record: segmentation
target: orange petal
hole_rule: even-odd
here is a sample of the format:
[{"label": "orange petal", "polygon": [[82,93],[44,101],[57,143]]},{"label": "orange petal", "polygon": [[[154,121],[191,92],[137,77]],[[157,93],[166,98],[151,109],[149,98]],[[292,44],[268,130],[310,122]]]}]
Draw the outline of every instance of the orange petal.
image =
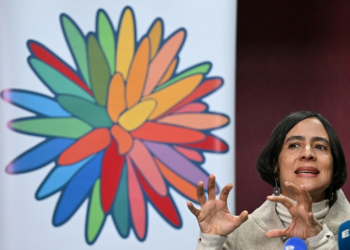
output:
[{"label": "orange petal", "polygon": [[102,150],[108,146],[110,142],[110,133],[108,129],[104,128],[97,128],[89,133],[82,137],[64,151],[60,156],[58,160],[58,165],[68,165],[76,163],[84,159],[89,156],[98,152]]},{"label": "orange petal", "polygon": [[126,93],[127,107],[129,108],[138,102],[142,94],[143,89],[147,73],[149,60],[149,41],[146,36],[142,41],[136,53],[131,66],[126,86]]},{"label": "orange petal", "polygon": [[116,73],[113,77],[110,83],[108,96],[107,111],[112,121],[115,122],[118,120],[119,116],[125,109],[125,91],[124,82],[121,74],[120,73]]},{"label": "orange petal", "polygon": [[164,83],[170,79],[170,78],[173,74],[176,68],[178,60],[177,59],[176,57],[172,62],[168,69],[167,70],[167,71],[160,82],[156,85],[160,85]]},{"label": "orange petal", "polygon": [[115,140],[116,140],[118,147],[118,151],[120,155],[123,155],[128,152],[131,148],[133,144],[133,139],[130,134],[118,125],[114,125],[111,129],[111,133]]},{"label": "orange petal", "polygon": [[195,201],[198,201],[197,194],[197,187],[183,179],[170,170],[156,158],[154,158],[162,173],[164,177],[168,180],[171,185],[177,189],[181,193],[185,195],[189,198]]},{"label": "orange petal", "polygon": [[163,36],[163,28],[162,21],[158,19],[153,25],[151,29],[150,30],[149,34],[148,34],[151,46],[151,48],[150,59],[154,59],[153,58],[156,54],[158,51],[161,40]]}]

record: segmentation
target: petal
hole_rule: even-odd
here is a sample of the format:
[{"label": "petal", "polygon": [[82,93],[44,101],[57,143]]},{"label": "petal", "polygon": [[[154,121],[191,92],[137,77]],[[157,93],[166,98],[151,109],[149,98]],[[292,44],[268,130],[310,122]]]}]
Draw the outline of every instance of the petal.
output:
[{"label": "petal", "polygon": [[155,160],[161,171],[164,176],[171,185],[177,189],[180,193],[184,195],[188,198],[194,201],[198,202],[197,193],[197,187],[189,182],[180,177],[172,171],[170,170],[163,164],[157,159],[155,157]]},{"label": "petal", "polygon": [[39,144],[34,147],[23,153],[11,162],[6,168],[6,172],[10,174],[14,174],[23,173],[35,170],[47,165],[51,162],[55,160],[55,158],[59,155],[68,147],[74,143],[74,140],[60,138],[56,138],[51,140],[47,140]]},{"label": "petal", "polygon": [[87,241],[89,244],[93,244],[97,238],[101,231],[105,221],[106,217],[106,216],[103,211],[102,208],[100,200],[100,179],[97,179],[93,187],[91,198],[89,202],[85,233]]},{"label": "petal", "polygon": [[101,182],[101,196],[102,206],[105,213],[107,213],[112,205],[114,199],[116,194],[120,178],[124,163],[124,157],[119,155],[117,151],[117,147],[116,143],[113,139],[108,148],[107,148],[103,157],[102,165]]},{"label": "petal", "polygon": [[150,95],[144,98],[144,100],[152,99],[156,100],[157,104],[156,108],[152,114],[149,119],[151,120],[155,119],[170,109],[189,95],[199,85],[202,80],[202,75],[195,75],[184,79],[168,87]]},{"label": "petal", "polygon": [[135,33],[134,16],[131,8],[126,7],[124,10],[120,23],[118,36],[116,56],[116,71],[121,73],[124,79],[124,80],[128,78],[128,74],[131,62],[134,55],[135,47],[135,39],[136,35]]},{"label": "petal", "polygon": [[195,130],[169,125],[164,124],[160,124],[153,122],[146,122],[145,124],[136,130],[132,131],[131,134],[134,138],[137,138],[145,140],[161,142],[168,143],[181,143],[202,141],[206,137],[203,133]]},{"label": "petal", "polygon": [[135,171],[130,159],[127,156],[128,176],[128,187],[131,218],[136,235],[140,240],[144,240],[146,236],[146,225],[147,223],[146,206],[141,187],[138,181]]},{"label": "petal", "polygon": [[64,110],[55,100],[47,96],[43,95],[33,92],[21,90],[16,90],[10,89],[8,90],[3,90],[1,93],[1,97],[6,101],[34,113],[50,117],[67,117],[72,116]]},{"label": "petal", "polygon": [[93,97],[84,90],[79,86],[54,68],[45,63],[38,59],[33,57],[29,57],[28,62],[33,70],[45,85],[55,94],[68,94],[80,97],[92,101],[94,101]]},{"label": "petal", "polygon": [[36,194],[36,198],[39,200],[46,198],[51,195],[60,190],[63,186],[67,184],[70,180],[76,173],[78,171],[88,162],[95,156],[91,156],[75,164],[74,164],[67,166],[58,166],[53,169],[45,179],[41,185],[40,186]]},{"label": "petal", "polygon": [[206,113],[205,114],[199,113],[192,113],[188,114],[175,114],[167,116],[161,119],[157,120],[158,122],[190,128],[198,130],[207,130],[221,127],[225,125],[229,122],[229,118],[226,116],[220,114]]},{"label": "petal", "polygon": [[56,55],[50,51],[42,45],[38,43],[33,41],[29,41],[28,46],[32,53],[34,55],[39,59],[53,68],[69,79],[83,89],[88,93],[92,95],[91,91],[85,83],[85,82],[80,79],[77,74]]},{"label": "petal", "polygon": [[75,62],[85,81],[90,88],[91,88],[88,66],[87,48],[84,36],[79,28],[71,18],[64,14],[61,14],[61,25],[68,45],[73,56]]},{"label": "petal", "polygon": [[147,73],[148,69],[149,57],[149,41],[146,36],[141,42],[138,48],[130,68],[130,71],[126,86],[126,93],[127,107],[129,108],[136,104],[140,100],[142,93]]},{"label": "petal", "polygon": [[147,120],[154,110],[157,104],[154,100],[150,99],[151,100],[146,100],[139,103],[134,106],[123,113],[120,117],[118,121],[121,127],[128,131],[131,131],[136,129],[143,125]]},{"label": "petal", "polygon": [[100,172],[100,166],[102,159],[102,153],[99,153],[74,176],[62,193],[57,204],[54,214],[53,221],[54,226],[58,226],[63,224],[70,219],[87,197],[94,185],[95,181],[99,178]]},{"label": "petal", "polygon": [[68,165],[73,164],[82,160],[83,159],[104,149],[108,146],[111,140],[109,130],[105,128],[99,128],[92,131],[78,140],[61,154],[58,160],[58,164],[63,165]]},{"label": "petal", "polygon": [[185,35],[185,29],[181,29],[170,37],[161,48],[150,64],[148,73],[143,94],[145,96],[150,94],[157,85],[164,75],[169,66],[179,51],[184,41]]},{"label": "petal", "polygon": [[228,146],[224,141],[219,138],[215,137],[211,135],[206,135],[206,139],[200,142],[187,144],[182,144],[183,147],[188,147],[202,150],[207,151],[219,153],[223,153],[228,151]]},{"label": "petal", "polygon": [[134,144],[129,154],[134,163],[151,186],[159,195],[163,196],[167,195],[167,189],[163,178],[160,172],[151,155],[147,149],[140,140],[134,140]]},{"label": "petal", "polygon": [[92,128],[87,124],[76,118],[71,117],[67,118],[27,118],[15,120],[8,123],[8,127],[16,131],[28,134],[33,134],[42,136],[61,137],[70,138],[74,139],[79,138],[89,132]]},{"label": "petal", "polygon": [[113,124],[109,117],[105,108],[98,105],[89,101],[77,97],[66,95],[61,95],[57,97],[57,100],[63,108],[75,116],[93,127],[109,127]]},{"label": "petal", "polygon": [[87,40],[88,38],[88,48],[89,70],[91,79],[91,83],[94,96],[98,104],[102,106],[106,105],[108,86],[111,74],[106,60],[104,56],[101,48],[97,41],[96,37],[92,34],[89,34]]},{"label": "petal", "polygon": [[160,86],[159,86],[153,91],[156,92],[177,82],[185,78],[193,75],[200,74],[204,75],[208,73],[211,67],[211,63],[207,62],[208,63],[203,63],[192,67],[181,73],[175,77],[174,77]]},{"label": "petal", "polygon": [[200,98],[202,98],[209,94],[213,92],[217,89],[222,86],[222,79],[218,78],[212,78],[214,79],[209,79],[205,81],[196,88],[193,92],[180,102],[163,114],[163,117],[171,113],[187,104]]},{"label": "petal", "polygon": [[174,113],[189,113],[198,112],[202,112],[206,111],[208,107],[205,103],[197,102],[195,103],[190,103],[175,111]]},{"label": "petal", "polygon": [[178,63],[178,59],[176,58],[174,58],[167,70],[160,82],[157,84],[160,85],[164,83],[170,79],[170,78],[173,74],[176,68]]},{"label": "petal", "polygon": [[175,149],[187,158],[193,161],[199,162],[202,163],[204,162],[204,157],[200,153],[195,150],[190,149],[181,147],[179,146],[173,145],[174,149]]},{"label": "petal", "polygon": [[[165,144],[158,143],[152,142],[143,142],[153,155],[154,155],[165,165],[175,173],[181,177],[194,185],[197,185],[199,181],[203,181],[205,190],[206,190],[208,179],[209,174],[205,170],[194,164],[179,153],[171,147]],[[217,191],[219,190],[217,186]]]},{"label": "petal", "polygon": [[113,75],[115,71],[115,40],[113,27],[111,22],[108,16],[105,11],[100,9],[97,14],[97,33],[99,42],[101,46],[102,51],[103,51],[109,66],[109,70]]},{"label": "petal", "polygon": [[114,139],[116,140],[117,144],[118,151],[120,155],[123,155],[128,152],[131,148],[133,144],[133,139],[131,135],[126,131],[118,125],[114,125],[111,129],[111,133]]},{"label": "petal", "polygon": [[173,226],[177,228],[180,228],[182,224],[181,221],[179,214],[174,203],[169,194],[167,196],[163,197],[161,196],[152,189],[148,184],[146,180],[145,180],[140,172],[136,170],[137,176],[140,181],[141,184],[143,189],[147,195],[150,199],[152,203],[160,214],[165,217],[167,222],[168,222]]},{"label": "petal", "polygon": [[124,81],[121,74],[120,73],[116,73],[112,78],[112,79],[109,86],[109,91],[108,96],[107,109],[109,116],[113,122],[117,122],[118,119],[120,114],[124,111],[126,106]]},{"label": "petal", "polygon": [[112,211],[111,212],[114,223],[120,235],[124,238],[125,238],[129,235],[130,229],[130,223],[131,223],[130,219],[129,200],[128,190],[127,169],[127,165],[125,164],[121,175],[120,182],[114,202],[112,207]]},{"label": "petal", "polygon": [[149,37],[151,47],[150,48],[151,52],[150,55],[150,59],[153,59],[156,54],[158,51],[163,35],[163,24],[161,19],[156,19],[153,24],[148,33],[148,37]]}]

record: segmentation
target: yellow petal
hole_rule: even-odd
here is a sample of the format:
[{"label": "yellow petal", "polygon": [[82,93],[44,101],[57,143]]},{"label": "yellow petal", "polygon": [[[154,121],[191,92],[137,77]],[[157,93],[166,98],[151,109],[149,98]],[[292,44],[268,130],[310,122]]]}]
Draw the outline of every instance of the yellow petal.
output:
[{"label": "yellow petal", "polygon": [[150,59],[154,59],[153,58],[156,54],[158,51],[161,40],[163,35],[162,30],[163,32],[162,26],[162,22],[159,20],[157,20],[152,27],[148,35],[150,40],[151,48],[151,54]]},{"label": "yellow petal", "polygon": [[135,45],[135,28],[133,14],[130,8],[128,8],[124,11],[121,23],[119,29],[117,45],[116,56],[116,71],[121,73],[124,78],[124,80],[128,78],[128,73],[132,59],[134,55]]},{"label": "yellow petal", "polygon": [[182,100],[187,96],[201,83],[203,76],[202,74],[197,74],[183,79],[163,89],[148,96],[144,97],[144,100],[151,99],[156,100],[157,104],[156,108],[149,118],[150,121],[158,117],[174,106]]},{"label": "yellow petal", "polygon": [[125,109],[125,96],[124,92],[125,92],[124,82],[121,74],[117,72],[113,77],[110,83],[109,88],[107,106],[107,111],[112,121],[115,122],[118,120],[119,116]]},{"label": "yellow petal", "polygon": [[155,107],[157,104],[155,100],[146,100],[142,102],[137,104],[127,111],[121,115],[118,122],[125,130],[130,131],[134,130],[141,126],[147,120],[149,116],[153,111]]}]

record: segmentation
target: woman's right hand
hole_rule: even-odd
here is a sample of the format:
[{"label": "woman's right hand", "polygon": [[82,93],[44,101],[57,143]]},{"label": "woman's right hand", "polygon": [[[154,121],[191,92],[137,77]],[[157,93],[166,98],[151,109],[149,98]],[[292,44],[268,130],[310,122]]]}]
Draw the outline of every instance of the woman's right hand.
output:
[{"label": "woman's right hand", "polygon": [[199,203],[200,203],[201,209],[196,209],[192,203],[188,201],[187,205],[190,211],[194,214],[197,219],[201,232],[207,234],[213,234],[222,236],[226,236],[232,232],[248,219],[248,212],[244,211],[238,216],[231,215],[228,209],[227,205],[227,201],[228,195],[233,186],[232,184],[227,184],[222,190],[220,194],[219,199],[216,199],[215,190],[215,176],[210,174],[208,182],[208,201],[204,194],[204,184],[202,181],[198,183],[197,190],[197,195]]}]

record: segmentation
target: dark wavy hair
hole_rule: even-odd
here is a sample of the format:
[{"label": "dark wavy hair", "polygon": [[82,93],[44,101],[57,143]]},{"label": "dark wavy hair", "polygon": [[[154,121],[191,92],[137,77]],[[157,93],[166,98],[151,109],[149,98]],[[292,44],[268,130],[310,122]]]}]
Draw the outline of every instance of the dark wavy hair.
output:
[{"label": "dark wavy hair", "polygon": [[302,120],[309,118],[316,118],[322,123],[329,137],[330,141],[331,151],[333,159],[333,172],[331,186],[333,190],[326,189],[326,198],[330,199],[331,192],[334,192],[333,200],[330,201],[330,206],[336,201],[337,197],[335,191],[341,188],[347,180],[347,171],[345,158],[342,147],[334,129],[329,122],[329,121],[319,114],[309,111],[300,111],[292,113],[282,120],[274,129],[266,145],[263,149],[258,158],[257,165],[257,169],[262,179],[271,185],[275,187],[275,180],[279,178],[279,173],[275,171],[275,168],[278,164],[278,159],[286,136],[291,129]]}]

